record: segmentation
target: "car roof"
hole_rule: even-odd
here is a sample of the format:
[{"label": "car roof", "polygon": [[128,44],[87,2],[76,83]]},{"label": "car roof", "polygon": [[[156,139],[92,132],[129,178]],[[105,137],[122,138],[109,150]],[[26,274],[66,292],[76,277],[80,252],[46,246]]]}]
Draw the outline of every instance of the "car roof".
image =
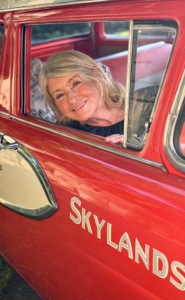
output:
[{"label": "car roof", "polygon": [[[28,9],[42,7],[48,8],[47,7],[62,5],[79,4],[93,3],[108,2],[121,2],[125,3],[136,2],[153,2],[154,0],[106,0],[1,0],[0,3],[0,11],[8,11],[17,10]],[[172,1],[170,0],[157,0],[157,2],[164,1]]]},{"label": "car roof", "polygon": [[21,10],[27,8],[27,9],[37,7],[44,7],[62,5],[71,4],[90,3],[107,2],[112,0],[1,0],[0,3],[0,11],[15,10]]}]

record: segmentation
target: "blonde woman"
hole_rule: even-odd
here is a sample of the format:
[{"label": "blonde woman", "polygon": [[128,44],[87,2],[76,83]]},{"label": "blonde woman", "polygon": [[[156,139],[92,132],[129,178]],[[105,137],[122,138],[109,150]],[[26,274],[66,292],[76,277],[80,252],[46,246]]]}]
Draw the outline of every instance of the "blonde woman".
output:
[{"label": "blonde woman", "polygon": [[63,124],[98,135],[105,136],[105,142],[118,143],[123,141],[124,111],[124,105],[125,89],[122,85],[111,78],[110,73],[106,73],[106,67],[98,63],[90,57],[80,52],[73,50],[69,50],[52,55],[44,65],[40,73],[40,84],[45,96],[47,102],[55,114],[58,121]]}]

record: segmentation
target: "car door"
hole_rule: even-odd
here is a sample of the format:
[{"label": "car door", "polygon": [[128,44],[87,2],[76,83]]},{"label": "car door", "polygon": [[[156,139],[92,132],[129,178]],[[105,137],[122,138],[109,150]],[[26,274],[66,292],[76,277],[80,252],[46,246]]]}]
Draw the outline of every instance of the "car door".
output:
[{"label": "car door", "polygon": [[[168,164],[164,164],[161,154],[161,136],[164,129],[163,122],[155,121],[163,118],[163,112],[169,109],[170,104],[164,102],[167,92],[165,88],[169,81],[178,42],[176,22],[154,20],[155,12],[162,8],[161,20],[166,8],[155,3],[153,10],[143,13],[146,3],[142,2],[134,7],[132,3],[125,8],[124,1],[119,3],[83,4],[64,6],[43,10],[38,8],[31,10],[14,12],[9,30],[10,42],[4,51],[10,53],[10,60],[8,72],[9,83],[8,96],[9,110],[5,112],[1,101],[0,125],[1,137],[0,164],[1,192],[0,199],[7,197],[9,188],[12,196],[6,200],[10,205],[1,200],[0,213],[0,252],[29,283],[43,299],[114,299],[171,299],[184,299],[185,281],[185,268],[184,253],[185,249],[184,228],[184,176],[168,171]],[[126,120],[124,145],[107,145],[101,137],[92,135],[33,116],[29,108],[30,94],[30,69],[31,47],[30,26],[61,22],[102,21],[130,20],[130,32],[128,68],[126,72]],[[157,70],[156,76],[146,68],[146,53],[162,53],[164,44],[148,44],[140,49],[137,41],[140,30],[149,35],[157,29],[161,33],[175,33],[162,70]],[[160,75],[159,87],[155,93],[154,101],[148,98],[138,102],[133,110],[134,94],[142,95],[140,90],[150,86],[147,80],[156,79]],[[146,120],[146,130],[137,131],[142,127],[139,121],[144,119],[143,111],[147,102],[151,103]],[[110,57],[104,57],[103,62],[109,63]],[[174,3],[172,0],[169,11],[169,18]],[[137,124],[133,121],[136,116],[138,120]]]}]

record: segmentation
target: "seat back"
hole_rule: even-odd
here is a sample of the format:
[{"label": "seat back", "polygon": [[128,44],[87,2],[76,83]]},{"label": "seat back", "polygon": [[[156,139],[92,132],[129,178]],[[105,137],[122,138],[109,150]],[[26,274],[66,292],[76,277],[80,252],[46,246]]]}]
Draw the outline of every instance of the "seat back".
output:
[{"label": "seat back", "polygon": [[[136,83],[135,90],[143,87],[155,85],[159,85],[160,83],[166,66],[171,52],[172,46],[171,44],[167,44],[163,42],[155,43],[139,47],[137,51],[136,68]],[[128,51],[125,51],[96,59],[106,65],[110,68],[112,75],[114,79],[120,82],[125,86],[126,84],[127,67],[128,55]]]}]

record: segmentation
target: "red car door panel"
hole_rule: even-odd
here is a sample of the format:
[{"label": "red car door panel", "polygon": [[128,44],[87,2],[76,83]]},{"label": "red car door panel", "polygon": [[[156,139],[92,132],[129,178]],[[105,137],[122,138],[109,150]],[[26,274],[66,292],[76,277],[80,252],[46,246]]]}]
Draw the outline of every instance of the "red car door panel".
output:
[{"label": "red car door panel", "polygon": [[[53,216],[41,221],[36,222],[20,216],[4,207],[0,207],[1,216],[0,221],[3,234],[1,238],[3,246],[1,250],[5,256],[7,247],[9,255],[5,258],[11,261],[16,261],[21,270],[21,275],[31,282],[38,281],[38,292],[40,285],[56,284],[56,300],[59,294],[65,295],[72,284],[75,288],[71,292],[71,298],[93,299],[98,291],[102,300],[111,295],[121,300],[124,292],[129,299],[139,294],[141,299],[157,299],[156,297],[167,300],[166,288],[179,299],[183,299],[183,290],[185,289],[184,264],[185,239],[183,234],[184,214],[185,205],[182,199],[184,180],[169,174],[161,168],[156,167],[111,153],[96,149],[92,146],[87,145],[45,130],[35,128],[30,125],[24,125],[26,135],[19,131],[21,123],[17,121],[8,121],[13,124],[7,126],[11,129],[11,136],[27,147],[37,160],[45,172],[58,203],[58,209]],[[31,259],[28,263],[28,255],[22,256],[20,250],[21,245],[24,245],[25,251],[29,251],[35,262],[33,267]],[[55,283],[55,276],[60,276],[62,284],[58,285],[60,281]],[[50,256],[53,260],[48,269],[47,264]],[[27,273],[27,268],[34,269],[34,279],[32,272]],[[49,291],[47,287],[47,294],[40,294],[45,298],[49,297]],[[11,227],[14,223],[14,231],[11,235]],[[148,282],[146,291],[145,282],[146,276]],[[0,129],[6,131],[6,125]],[[42,273],[46,275],[41,281]],[[42,261],[39,257],[42,252]],[[51,274],[55,274],[51,280]],[[5,239],[8,234],[9,240]]]}]

